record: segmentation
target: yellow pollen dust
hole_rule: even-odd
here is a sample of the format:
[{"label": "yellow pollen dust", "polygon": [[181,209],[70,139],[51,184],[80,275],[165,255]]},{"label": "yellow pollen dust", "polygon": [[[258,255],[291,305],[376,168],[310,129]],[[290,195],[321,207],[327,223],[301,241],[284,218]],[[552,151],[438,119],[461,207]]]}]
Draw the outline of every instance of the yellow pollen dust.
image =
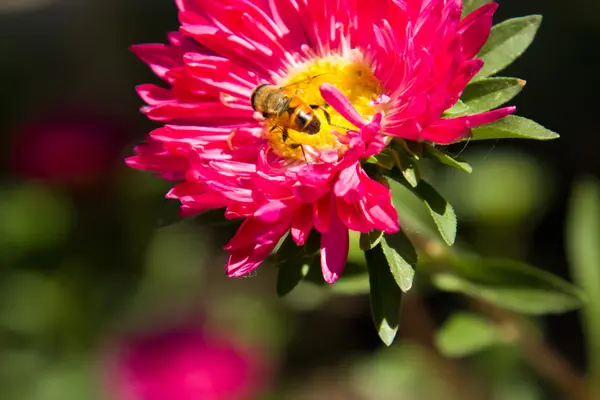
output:
[{"label": "yellow pollen dust", "polygon": [[330,149],[337,149],[341,152],[345,151],[344,147],[339,144],[338,138],[333,131],[344,136],[349,129],[356,130],[357,128],[343,117],[321,97],[319,87],[324,83],[328,83],[334,86],[348,98],[360,115],[367,120],[371,120],[377,109],[369,103],[377,98],[383,92],[378,81],[374,76],[369,66],[360,56],[351,58],[334,55],[322,58],[318,58],[289,73],[279,84],[280,89],[285,91],[288,96],[297,96],[307,105],[314,109],[314,116],[320,120],[320,130],[314,134],[310,134],[277,125],[277,121],[266,120],[265,127],[266,136],[274,152],[285,158],[307,161],[308,147],[319,150]]}]

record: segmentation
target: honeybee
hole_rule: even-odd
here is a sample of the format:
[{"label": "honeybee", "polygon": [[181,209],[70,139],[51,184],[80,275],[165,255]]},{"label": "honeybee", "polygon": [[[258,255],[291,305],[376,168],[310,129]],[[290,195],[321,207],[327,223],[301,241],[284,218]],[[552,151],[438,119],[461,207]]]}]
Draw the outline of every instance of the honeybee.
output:
[{"label": "honeybee", "polygon": [[[321,121],[314,111],[321,108],[328,123],[332,122],[329,114],[323,106],[314,104],[308,104],[297,95],[290,90],[291,86],[298,84],[302,82],[297,82],[292,84],[281,87],[274,85],[264,84],[260,85],[253,90],[250,100],[252,108],[256,111],[261,113],[267,122],[271,124],[271,131],[278,129],[282,129],[282,139],[284,143],[289,139],[288,128],[306,134],[313,135],[319,132],[321,128]],[[289,145],[292,148],[296,148],[302,145],[294,143]]]}]

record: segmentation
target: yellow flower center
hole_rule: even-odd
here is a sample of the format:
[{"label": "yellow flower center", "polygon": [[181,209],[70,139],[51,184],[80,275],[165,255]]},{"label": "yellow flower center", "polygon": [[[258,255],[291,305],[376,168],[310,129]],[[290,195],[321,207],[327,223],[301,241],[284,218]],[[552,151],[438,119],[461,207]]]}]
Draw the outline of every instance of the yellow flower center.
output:
[{"label": "yellow flower center", "polygon": [[[344,151],[338,140],[338,135],[345,135],[349,129],[358,129],[338,113],[334,108],[327,104],[321,95],[319,88],[323,83],[328,83],[336,87],[353,105],[360,115],[367,120],[371,120],[378,109],[371,102],[383,93],[378,81],[374,76],[370,67],[360,54],[356,53],[349,57],[344,57],[337,55],[314,59],[298,68],[290,71],[287,76],[278,83],[279,88],[289,96],[296,96],[314,112],[313,117],[320,121],[320,130],[314,134],[292,129],[291,115],[285,115],[291,123],[282,124],[280,120],[266,118],[265,123],[265,135],[273,151],[282,157],[306,161],[309,150],[337,149]],[[297,103],[292,102],[290,108],[294,110]]]}]

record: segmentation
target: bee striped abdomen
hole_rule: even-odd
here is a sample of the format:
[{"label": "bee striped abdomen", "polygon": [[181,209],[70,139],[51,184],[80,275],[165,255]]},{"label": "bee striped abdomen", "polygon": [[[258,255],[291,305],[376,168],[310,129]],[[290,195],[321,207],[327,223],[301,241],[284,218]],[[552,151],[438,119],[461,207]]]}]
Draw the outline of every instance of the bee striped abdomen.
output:
[{"label": "bee striped abdomen", "polygon": [[320,123],[319,119],[315,117],[313,110],[308,107],[298,107],[292,115],[292,121],[296,124],[298,128],[297,130],[308,134],[315,134],[319,132],[320,128]]},{"label": "bee striped abdomen", "polygon": [[312,108],[309,106],[297,96],[293,96],[290,100],[290,102],[288,106],[291,113],[290,118],[294,129],[301,132],[309,134],[315,134],[319,132],[320,128],[320,121],[316,116]]}]

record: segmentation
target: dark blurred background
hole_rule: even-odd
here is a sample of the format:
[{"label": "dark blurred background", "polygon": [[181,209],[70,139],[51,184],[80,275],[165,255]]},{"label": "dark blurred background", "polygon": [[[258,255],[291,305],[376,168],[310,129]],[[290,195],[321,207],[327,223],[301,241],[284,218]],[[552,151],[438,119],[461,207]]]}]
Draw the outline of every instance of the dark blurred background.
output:
[{"label": "dark blurred background", "polygon": [[[232,232],[231,226],[202,227],[191,221],[156,230],[165,207],[163,196],[169,185],[148,174],[127,169],[122,161],[154,126],[137,111],[142,104],[134,92],[135,85],[159,80],[127,50],[131,44],[165,42],[166,32],[178,29],[176,10],[172,0],[0,0],[0,74],[3,94],[0,100],[0,379],[1,399],[121,399],[119,385],[109,372],[122,347],[135,349],[138,336],[159,335],[164,331],[209,331],[234,345],[257,353],[263,377],[247,385],[266,399],[354,399],[437,398],[438,394],[409,394],[415,379],[432,379],[429,364],[423,366],[417,350],[407,344],[385,352],[371,323],[367,296],[336,297],[304,286],[282,301],[274,294],[275,271],[265,267],[249,279],[227,280],[223,271],[225,256],[220,249]],[[600,1],[502,0],[494,21],[530,14],[545,16],[536,40],[526,54],[501,75],[521,77],[529,83],[514,101],[519,113],[561,134],[559,141],[543,142],[509,140],[469,143],[462,155],[477,168],[472,176],[440,172],[442,189],[464,218],[458,233],[480,253],[522,259],[569,279],[569,269],[563,245],[566,207],[573,181],[585,174],[597,175],[600,170],[600,126],[597,120],[600,60]],[[586,369],[586,356],[577,312],[542,319],[546,339],[580,371]],[[521,366],[533,390],[493,392],[490,398],[561,398],[535,373]],[[441,321],[459,301],[450,295],[434,294],[426,299],[436,321]],[[472,211],[476,205],[489,200],[514,218],[514,225],[498,227],[496,217]],[[491,382],[497,354],[488,353],[475,361],[483,366],[480,380]],[[403,392],[385,392],[404,381]],[[470,199],[461,198],[461,193],[473,193]],[[380,390],[367,393],[366,386]],[[211,340],[201,339],[208,348]]]}]

